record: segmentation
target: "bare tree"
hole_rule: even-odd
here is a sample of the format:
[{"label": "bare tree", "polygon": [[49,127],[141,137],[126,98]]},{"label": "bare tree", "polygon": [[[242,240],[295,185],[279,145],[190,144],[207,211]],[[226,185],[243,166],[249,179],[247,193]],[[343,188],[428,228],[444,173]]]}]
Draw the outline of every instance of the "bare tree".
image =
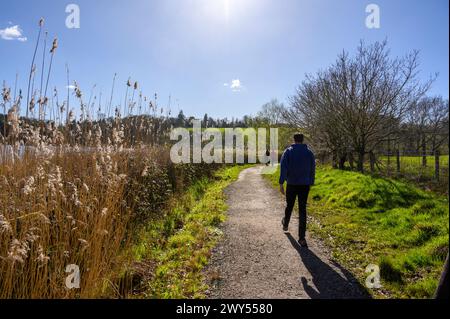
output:
[{"label": "bare tree", "polygon": [[448,101],[444,101],[441,97],[424,97],[411,105],[410,109],[407,116],[407,122],[409,130],[408,137],[416,142],[416,151],[422,153],[422,166],[427,166],[427,154],[436,152],[448,139]]},{"label": "bare tree", "polygon": [[293,126],[305,130],[319,155],[328,152],[332,154],[334,166],[343,168],[347,152],[348,146],[346,136],[343,134],[344,128],[340,127],[339,129],[336,127],[341,125],[339,114],[333,111],[333,103],[330,103],[330,82],[326,80],[326,75],[318,72],[317,77],[307,76],[306,79],[297,90],[297,94],[290,98],[291,107],[285,110],[283,115],[287,122]]},{"label": "bare tree", "polygon": [[282,123],[283,115],[284,105],[281,103],[276,99],[272,99],[271,101],[263,105],[261,110],[257,114],[257,119],[266,122],[270,125],[275,125],[280,124]]},{"label": "bare tree", "polygon": [[448,144],[449,130],[449,107],[448,100],[443,100],[442,97],[436,97],[431,99],[430,107],[428,113],[428,122],[429,126],[428,131],[428,138],[431,145],[430,150],[434,153],[442,147],[444,143]]},{"label": "bare tree", "polygon": [[311,135],[317,134],[321,144],[326,145],[333,154],[343,156],[349,152],[354,152],[358,155],[357,166],[359,171],[364,172],[364,163],[366,154],[370,154],[372,165],[374,160],[374,153],[376,149],[386,138],[399,130],[399,125],[412,104],[420,98],[427,91],[433,79],[421,84],[418,78],[418,52],[414,51],[403,57],[390,58],[386,41],[368,45],[361,42],[354,57],[345,52],[341,53],[336,62],[326,70],[318,73],[314,76],[308,76],[298,89],[297,94],[290,99],[291,104],[285,115],[291,124],[303,126]]}]

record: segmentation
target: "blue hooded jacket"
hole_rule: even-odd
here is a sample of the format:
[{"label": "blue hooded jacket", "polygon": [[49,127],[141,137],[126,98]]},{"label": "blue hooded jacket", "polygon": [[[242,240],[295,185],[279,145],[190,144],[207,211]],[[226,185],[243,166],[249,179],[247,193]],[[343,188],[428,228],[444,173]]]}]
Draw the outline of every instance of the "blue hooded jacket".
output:
[{"label": "blue hooded jacket", "polygon": [[285,150],[281,159],[281,170],[279,183],[283,185],[286,180],[288,185],[314,185],[315,179],[315,157],[311,150],[304,144],[294,144]]}]

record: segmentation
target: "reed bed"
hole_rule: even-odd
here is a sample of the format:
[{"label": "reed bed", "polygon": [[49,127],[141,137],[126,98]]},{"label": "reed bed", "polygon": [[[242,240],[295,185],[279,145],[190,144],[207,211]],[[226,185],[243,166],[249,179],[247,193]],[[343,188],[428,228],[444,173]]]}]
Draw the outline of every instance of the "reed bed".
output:
[{"label": "reed bed", "polygon": [[[91,152],[59,150],[50,155],[25,154],[21,160],[0,164],[0,298],[77,298],[116,297],[117,285],[114,278],[133,261],[127,249],[139,239],[139,230],[151,221],[164,218],[165,209],[171,200],[197,178],[211,173],[215,167],[200,165],[174,165],[170,163],[167,147],[143,147],[139,149],[117,151],[110,147]],[[65,284],[67,278],[66,267],[73,264],[80,268],[80,289],[69,289]]]}]

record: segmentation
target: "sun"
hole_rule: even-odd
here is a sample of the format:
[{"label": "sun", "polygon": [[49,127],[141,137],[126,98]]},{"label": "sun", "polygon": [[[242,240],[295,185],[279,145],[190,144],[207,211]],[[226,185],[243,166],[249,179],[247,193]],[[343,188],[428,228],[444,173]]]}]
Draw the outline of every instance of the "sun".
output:
[{"label": "sun", "polygon": [[230,5],[231,0],[223,0],[224,2],[224,13],[226,21],[229,21],[230,15],[230,7],[231,3]]},{"label": "sun", "polygon": [[193,2],[198,4],[203,19],[212,20],[216,23],[221,23],[232,24],[237,23],[247,17],[249,12],[261,7],[257,1],[263,1],[261,0],[198,0],[198,2]]}]

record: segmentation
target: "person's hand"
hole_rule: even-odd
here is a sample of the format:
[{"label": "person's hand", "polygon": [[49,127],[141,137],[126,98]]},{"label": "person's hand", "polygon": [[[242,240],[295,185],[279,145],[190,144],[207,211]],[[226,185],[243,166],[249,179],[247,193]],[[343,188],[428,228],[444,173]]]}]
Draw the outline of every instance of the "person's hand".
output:
[{"label": "person's hand", "polygon": [[280,190],[281,194],[285,195],[284,185],[282,184],[280,184]]}]

